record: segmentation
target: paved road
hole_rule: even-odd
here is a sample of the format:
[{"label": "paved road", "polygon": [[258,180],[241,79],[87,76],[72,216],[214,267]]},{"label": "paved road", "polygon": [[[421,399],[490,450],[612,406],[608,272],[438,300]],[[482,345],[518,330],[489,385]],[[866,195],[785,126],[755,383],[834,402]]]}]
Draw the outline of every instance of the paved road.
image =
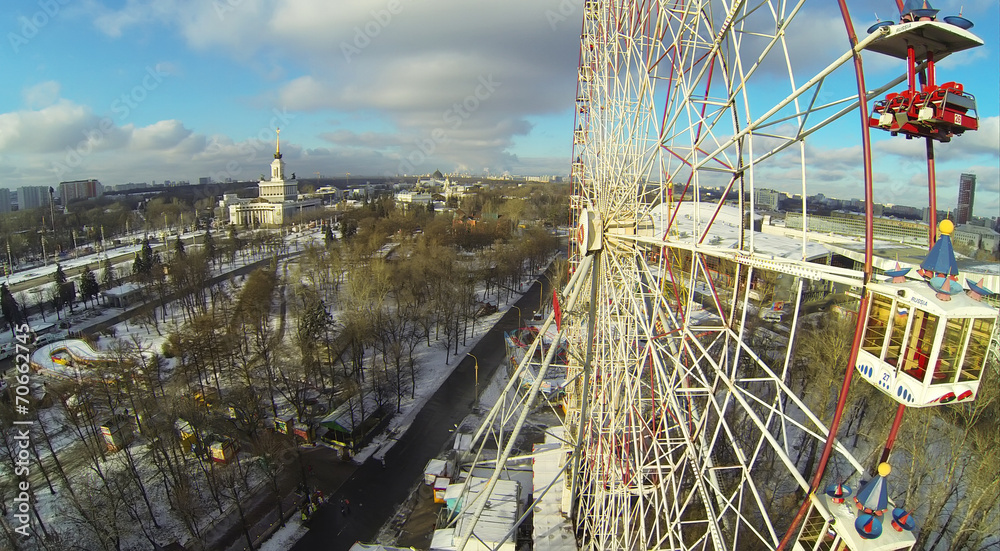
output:
[{"label": "paved road", "polygon": [[[286,463],[278,475],[278,485],[285,511],[289,512],[301,503],[301,498],[296,492],[300,483],[305,479],[309,492],[319,489],[327,496],[343,483],[355,469],[349,464],[335,461],[336,452],[323,446],[311,449],[300,448],[301,457],[292,452],[278,459]],[[242,522],[234,507],[230,507],[230,514],[203,530],[201,542],[192,542],[189,548],[222,551],[245,551],[252,548],[247,544]],[[264,482],[261,489],[241,502],[251,539],[257,544],[277,526],[277,504],[268,482]],[[305,469],[322,461],[329,467],[322,472]],[[294,518],[298,518],[299,514],[297,510],[291,513]]]},{"label": "paved road", "polygon": [[[382,468],[379,461],[372,459],[360,466],[332,496],[330,504],[320,510],[309,523],[310,531],[293,547],[293,551],[346,551],[357,541],[370,542],[408,496],[413,486],[423,475],[422,471],[428,460],[438,455],[452,436],[451,429],[471,413],[474,402],[475,371],[473,358],[466,357],[427,402],[408,429],[385,456],[386,468]],[[506,356],[502,333],[517,328],[518,311],[512,307],[471,351],[479,360],[480,388],[484,388]],[[515,303],[527,317],[538,306],[541,283],[536,282],[524,296]],[[346,516],[341,513],[340,504],[346,497],[350,502],[350,513]]]}]

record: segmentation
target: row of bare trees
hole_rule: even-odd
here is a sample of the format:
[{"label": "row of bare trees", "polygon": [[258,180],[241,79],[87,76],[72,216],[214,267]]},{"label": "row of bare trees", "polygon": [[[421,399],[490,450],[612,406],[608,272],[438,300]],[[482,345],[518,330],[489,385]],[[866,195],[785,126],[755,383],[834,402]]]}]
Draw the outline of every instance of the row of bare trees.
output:
[{"label": "row of bare trees", "polygon": [[[81,370],[88,375],[79,380],[47,385],[38,400],[38,418],[32,429],[32,454],[41,459],[31,467],[32,507],[36,507],[45,492],[55,497],[45,500],[49,511],[34,514],[32,521],[36,537],[25,539],[5,529],[0,534],[4,549],[98,549],[107,551],[166,545],[180,536],[170,526],[179,522],[191,540],[207,542],[219,534],[208,533],[209,520],[236,512],[248,545],[253,545],[248,522],[244,517],[245,500],[257,484],[264,484],[278,495],[278,472],[297,457],[289,440],[261,429],[263,395],[249,386],[233,386],[223,401],[214,403],[190,391],[184,382],[164,377],[164,360],[135,340],[117,340],[108,347],[109,361]],[[260,460],[249,462],[239,456],[229,465],[208,460],[208,445],[214,441],[236,441]],[[20,446],[12,439],[10,403],[0,406],[0,457],[12,464]],[[7,476],[0,478],[0,502],[4,508],[12,502],[18,479]],[[110,450],[101,426],[114,427],[121,423],[125,428],[115,433],[117,450]],[[143,445],[129,445],[133,432]]]},{"label": "row of bare trees", "polygon": [[[192,540],[210,541],[208,518],[236,513],[248,544],[252,544],[243,502],[261,480],[275,496],[281,495],[279,477],[292,454],[289,441],[264,428],[266,419],[293,415],[302,422],[314,415],[317,391],[326,410],[347,401],[363,420],[372,404],[386,412],[399,408],[405,396],[413,397],[419,368],[415,353],[421,344],[441,343],[450,357],[474,333],[480,301],[514,291],[525,274],[536,270],[554,242],[542,231],[463,253],[454,234],[461,229],[445,217],[410,219],[384,207],[380,212],[393,223],[365,223],[356,237],[304,251],[290,277],[287,263],[279,266],[276,256],[284,251],[266,231],[229,233],[217,248],[211,233],[202,247],[186,248],[178,241],[161,257],[145,247],[134,277],[154,296],[144,320],[159,331],[168,309],[178,310],[180,324],[171,322],[163,357],[137,339],[116,341],[108,348],[113,358],[79,381],[51,386],[43,391],[49,406],[40,409],[39,424],[46,433],[36,486],[66,496],[57,507],[69,522],[53,527],[43,521],[52,514],[36,515],[47,536],[33,541],[43,548],[65,548],[70,534],[81,533],[77,548],[117,550],[135,546],[137,539],[154,546],[170,543],[169,517],[182,524]],[[234,263],[238,254],[246,261],[270,257],[276,262],[247,276],[209,286],[212,268],[225,260]],[[134,424],[141,441],[110,454],[100,427],[120,418]],[[247,462],[245,454],[229,466],[207,461],[207,445],[214,440],[236,442],[259,460]],[[1,452],[9,456],[17,451],[6,430]],[[6,540],[17,550],[25,547],[7,529]],[[6,481],[0,482],[0,497],[7,497],[14,487]],[[425,230],[400,233],[401,226],[423,225]]]}]

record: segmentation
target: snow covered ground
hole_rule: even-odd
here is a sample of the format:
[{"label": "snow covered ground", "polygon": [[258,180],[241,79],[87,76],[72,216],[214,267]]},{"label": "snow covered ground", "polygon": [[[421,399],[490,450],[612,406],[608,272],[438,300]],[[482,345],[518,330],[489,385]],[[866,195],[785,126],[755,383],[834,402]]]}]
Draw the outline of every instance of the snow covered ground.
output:
[{"label": "snow covered ground", "polygon": [[[498,312],[477,320],[474,333],[456,353],[447,355],[439,343],[422,344],[414,354],[420,367],[414,386],[413,399],[407,391],[398,413],[393,417],[387,430],[352,458],[359,464],[372,457],[381,458],[396,441],[390,437],[407,429],[423,405],[478,341],[509,310],[509,303],[520,298],[518,293],[501,305]],[[94,348],[82,341],[59,339],[38,349],[36,353],[49,372],[65,371],[66,365],[52,361],[53,352],[63,351],[79,360],[100,359],[114,341],[128,341],[147,351],[161,351],[167,336],[183,324],[181,308],[168,304],[165,319],[154,332],[147,320],[131,319],[112,326],[116,338],[100,338]],[[99,482],[89,472],[98,467],[83,451],[79,434],[71,429],[62,407],[39,409],[40,420],[51,437],[52,444],[74,481],[74,487],[91,488]],[[132,447],[136,468],[147,484],[147,491],[159,526],[156,530],[158,543],[165,543],[163,534],[174,534],[179,542],[189,539],[188,531],[176,515],[166,510],[170,503],[163,485],[156,481],[157,468],[141,437]],[[36,469],[32,473],[32,484],[40,515],[46,524],[73,514],[66,498],[59,492],[48,492]],[[221,511],[213,502],[209,490],[196,483],[194,488],[200,499],[195,508],[202,512],[202,530],[207,530],[213,519],[226,517],[232,513],[231,508]],[[70,322],[74,331],[123,313],[122,309],[108,308],[90,309],[79,307]],[[284,549],[304,533],[304,528],[294,520],[274,535],[263,549]],[[126,472],[129,468],[124,453],[114,453],[100,461],[99,466],[109,475]],[[132,527],[124,531],[125,548],[134,548],[146,541],[140,529]],[[290,236],[293,242],[316,242],[323,237],[317,232]],[[238,257],[234,264],[220,268],[218,273],[232,271],[258,259]],[[208,467],[202,461],[188,457],[184,468],[199,469]],[[247,481],[250,488],[260,487],[265,481],[256,472]],[[52,455],[43,445],[37,445],[37,454],[49,464]],[[163,371],[170,374],[176,366],[176,359],[167,359]],[[33,382],[36,388],[48,379],[48,375],[36,374]],[[10,477],[10,466],[4,462],[0,467],[0,477]],[[33,327],[52,326],[38,318],[29,321]],[[526,277],[520,286],[523,291],[528,289],[534,277]],[[80,259],[81,263],[89,262],[96,267],[96,259]],[[491,388],[485,394],[499,394],[499,389]]]},{"label": "snow covered ground", "polygon": [[287,522],[285,526],[277,530],[259,549],[259,551],[284,551],[291,548],[300,538],[304,536],[308,529],[301,524],[300,520],[293,516],[291,520]]},{"label": "snow covered ground", "polygon": [[[461,362],[465,360],[467,355],[479,341],[499,320],[510,308],[511,304],[517,301],[529,287],[534,278],[530,277],[525,279],[521,286],[522,292],[499,305],[498,311],[477,321],[475,334],[467,340],[465,345],[458,348],[458,354],[449,354],[449,361],[445,362],[446,352],[439,344],[433,342],[431,348],[423,344],[415,352],[415,358],[421,367],[414,385],[414,399],[407,394],[401,404],[400,411],[392,419],[387,430],[374,438],[372,442],[353,456],[352,460],[360,465],[372,457],[380,460],[396,442],[392,435],[399,434],[407,430],[423,406],[443,382]],[[484,390],[484,403],[491,403],[486,401],[488,391]]]}]

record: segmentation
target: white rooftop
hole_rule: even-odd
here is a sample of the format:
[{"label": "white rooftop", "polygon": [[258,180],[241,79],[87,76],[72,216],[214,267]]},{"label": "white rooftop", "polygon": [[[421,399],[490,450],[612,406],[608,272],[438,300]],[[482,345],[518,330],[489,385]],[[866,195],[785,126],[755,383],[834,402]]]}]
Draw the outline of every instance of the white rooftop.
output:
[{"label": "white rooftop", "polygon": [[475,519],[473,515],[480,505],[481,495],[490,480],[480,477],[470,477],[465,483],[450,485],[445,495],[454,495],[453,485],[465,488],[465,496],[457,503],[458,515],[454,528],[448,528],[435,531],[430,550],[455,550],[463,537],[471,531],[473,535],[464,549],[471,551],[485,550],[514,551],[516,542],[515,523],[518,517],[520,488],[518,482],[511,480],[498,480],[487,500],[487,504],[479,518]]},{"label": "white rooftop", "polygon": [[[655,235],[663,238],[672,217],[674,221],[667,239],[688,242],[704,235],[703,243],[724,248],[737,248],[740,237],[740,211],[736,206],[723,205],[715,216],[718,204],[706,203],[683,202],[669,206],[664,204],[654,207],[651,212]],[[751,238],[755,251],[778,258],[801,259],[808,260],[828,254],[829,250],[822,244],[807,241],[805,250],[803,255],[802,240],[786,236],[747,231],[744,238],[748,244]]]},{"label": "white rooftop", "polygon": [[566,479],[565,473],[562,469],[567,459],[569,448],[565,447],[561,439],[564,432],[564,427],[554,427],[547,430],[544,443],[533,447],[533,496],[537,500],[533,513],[533,548],[537,551],[577,551],[576,541],[571,524],[567,516],[562,510],[563,493],[565,489]]}]

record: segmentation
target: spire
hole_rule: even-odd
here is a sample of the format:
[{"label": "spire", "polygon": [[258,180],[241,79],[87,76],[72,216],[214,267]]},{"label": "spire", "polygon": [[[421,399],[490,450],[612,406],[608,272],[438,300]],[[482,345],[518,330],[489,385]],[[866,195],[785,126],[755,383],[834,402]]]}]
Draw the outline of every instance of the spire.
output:
[{"label": "spire", "polygon": [[275,160],[276,159],[281,159],[282,157],[280,153],[280,127],[276,129],[276,151],[274,155]]},{"label": "spire", "polygon": [[924,277],[929,278],[939,275],[946,277],[957,276],[958,269],[950,236],[954,230],[954,224],[949,220],[945,219],[939,225],[940,236],[931,248],[926,258],[921,264],[921,273]]},{"label": "spire", "polygon": [[860,510],[865,513],[877,515],[881,515],[888,507],[888,496],[886,478],[892,470],[888,463],[883,462],[878,467],[878,476],[868,481],[862,485],[855,499],[855,503]]},{"label": "spire", "polygon": [[[902,9],[901,15],[905,16],[910,15],[909,21],[930,20],[934,20],[939,10],[933,8],[927,0],[906,0]],[[907,22],[906,19],[901,22]]]}]

